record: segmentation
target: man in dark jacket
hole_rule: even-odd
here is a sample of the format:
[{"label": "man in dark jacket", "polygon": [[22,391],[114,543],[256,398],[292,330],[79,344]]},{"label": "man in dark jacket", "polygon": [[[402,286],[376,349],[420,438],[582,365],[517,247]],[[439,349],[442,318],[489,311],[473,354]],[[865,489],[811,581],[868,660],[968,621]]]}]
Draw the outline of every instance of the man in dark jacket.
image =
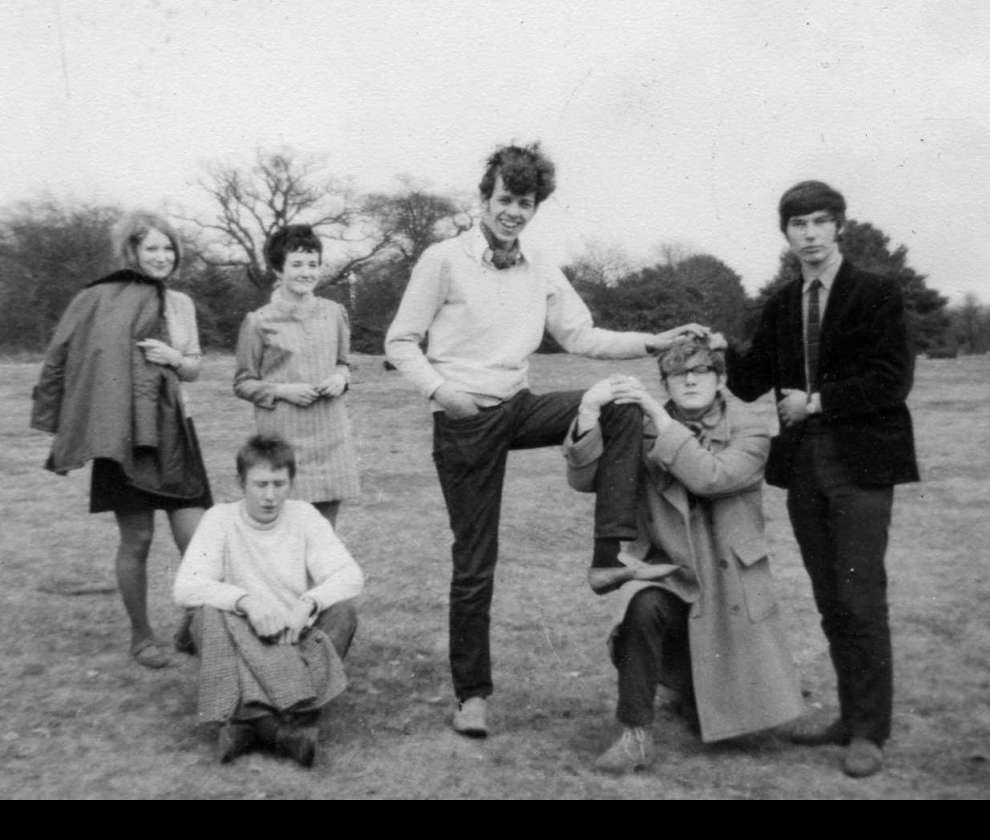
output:
[{"label": "man in dark jacket", "polygon": [[890,732],[892,697],[892,662],[884,562],[895,484],[918,480],[911,420],[905,401],[913,380],[913,355],[907,334],[902,296],[898,281],[863,272],[844,260],[838,244],[846,215],[843,195],[822,182],[805,181],[784,192],[779,205],[780,228],[801,265],[801,276],[775,293],[767,303],[748,352],[728,348],[728,388],[748,402],[774,388],[781,429],[773,440],[766,473],[767,483],[786,488],[789,515],[811,582],[837,676],[840,717],[825,727],[808,723],[792,730],[792,740],[802,744],[847,744],[843,768],[850,777],[868,776],[882,768],[882,747]]}]

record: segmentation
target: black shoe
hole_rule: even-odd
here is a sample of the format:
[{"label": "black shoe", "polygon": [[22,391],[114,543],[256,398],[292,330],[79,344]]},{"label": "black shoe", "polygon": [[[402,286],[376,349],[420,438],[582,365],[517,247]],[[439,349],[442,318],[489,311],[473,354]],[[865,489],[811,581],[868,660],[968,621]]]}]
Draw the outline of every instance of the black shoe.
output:
[{"label": "black shoe", "polygon": [[173,645],[176,652],[192,655],[197,653],[192,631],[192,624],[194,613],[192,609],[187,609],[184,613],[174,634],[173,639]]},{"label": "black shoe", "polygon": [[282,724],[278,728],[276,739],[276,744],[278,752],[292,759],[305,768],[311,768],[315,760],[319,728],[315,726],[298,727]]},{"label": "black shoe", "polygon": [[247,752],[255,745],[257,738],[254,728],[250,724],[240,723],[228,723],[220,727],[218,734],[218,751],[220,763],[228,763]]},{"label": "black shoe", "polygon": [[843,770],[846,775],[855,778],[863,778],[879,772],[883,766],[883,752],[881,747],[869,739],[858,737],[853,737],[850,742],[843,759]]},{"label": "black shoe", "polygon": [[700,722],[694,697],[685,697],[681,696],[672,705],[672,711],[685,722],[690,732],[695,735],[700,735],[701,731]]}]

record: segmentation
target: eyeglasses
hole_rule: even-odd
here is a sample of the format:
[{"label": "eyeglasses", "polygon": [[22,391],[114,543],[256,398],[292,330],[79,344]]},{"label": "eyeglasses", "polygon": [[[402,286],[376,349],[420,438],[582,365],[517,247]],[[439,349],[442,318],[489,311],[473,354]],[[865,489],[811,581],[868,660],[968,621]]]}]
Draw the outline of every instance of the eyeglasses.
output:
[{"label": "eyeglasses", "polygon": [[710,373],[715,372],[715,366],[708,364],[700,364],[683,370],[675,372],[671,372],[667,374],[668,378],[673,379],[682,379],[686,378],[688,374],[692,374],[695,378]]}]

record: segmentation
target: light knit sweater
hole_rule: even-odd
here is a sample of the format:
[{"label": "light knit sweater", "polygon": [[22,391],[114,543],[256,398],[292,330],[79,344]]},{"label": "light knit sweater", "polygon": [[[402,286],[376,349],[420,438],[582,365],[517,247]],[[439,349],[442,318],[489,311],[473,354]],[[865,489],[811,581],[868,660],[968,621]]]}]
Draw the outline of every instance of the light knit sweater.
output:
[{"label": "light knit sweater", "polygon": [[216,505],[206,511],[183,557],[173,588],[173,597],[178,605],[186,607],[210,606],[234,612],[238,599],[247,594],[263,598],[285,609],[293,607],[303,595],[313,598],[320,612],[336,602],[357,596],[363,588],[363,574],[328,522],[307,501],[287,500],[278,518],[271,524],[261,524],[248,516],[243,501]]},{"label": "light knit sweater", "polygon": [[[546,328],[567,352],[599,358],[633,358],[647,355],[646,341],[653,336],[646,333],[608,331],[594,327],[589,310],[558,267],[529,251],[518,265],[498,271],[491,263],[489,246],[478,226],[454,238],[432,245],[422,255],[413,272],[395,318],[386,336],[385,349],[390,362],[428,399],[445,382],[471,395],[480,405],[491,405],[508,399],[528,385],[528,358],[539,347]],[[419,347],[427,333],[429,342],[426,354]]]}]

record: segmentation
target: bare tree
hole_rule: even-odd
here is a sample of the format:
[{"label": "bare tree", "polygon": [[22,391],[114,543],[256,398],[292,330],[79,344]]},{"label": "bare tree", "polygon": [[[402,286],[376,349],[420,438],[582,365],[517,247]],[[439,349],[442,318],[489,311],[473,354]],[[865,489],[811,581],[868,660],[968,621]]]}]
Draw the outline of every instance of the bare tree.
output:
[{"label": "bare tree", "polygon": [[681,242],[672,241],[659,243],[651,248],[651,254],[657,265],[665,265],[675,269],[681,263],[692,257],[695,253],[691,247]]},{"label": "bare tree", "polygon": [[428,186],[408,175],[397,176],[400,189],[393,193],[377,193],[367,196],[363,205],[365,213],[375,220],[381,239],[387,242],[393,256],[397,256],[401,262],[410,265],[416,262],[427,247],[440,240],[454,235],[471,225],[467,201],[428,191]]},{"label": "bare tree", "polygon": [[207,220],[189,218],[200,230],[199,256],[205,263],[217,267],[242,266],[252,284],[265,291],[271,286],[272,278],[263,259],[264,242],[276,229],[291,223],[310,224],[324,240],[330,240],[325,256],[329,267],[325,282],[340,283],[356,268],[390,246],[390,242],[381,236],[364,213],[361,202],[348,183],[329,175],[321,158],[299,154],[288,148],[274,151],[257,150],[254,164],[245,168],[217,162],[207,167],[207,174],[199,183],[213,203],[214,215]]},{"label": "bare tree", "polygon": [[982,306],[978,298],[973,292],[965,294],[963,302],[949,312],[957,339],[966,353],[973,354],[983,353],[990,349],[990,312],[986,307]]},{"label": "bare tree", "polygon": [[621,245],[614,243],[606,243],[598,239],[584,238],[582,251],[571,260],[564,271],[577,287],[594,286],[610,287],[615,285],[623,278],[632,273],[636,268],[628,253]]}]

